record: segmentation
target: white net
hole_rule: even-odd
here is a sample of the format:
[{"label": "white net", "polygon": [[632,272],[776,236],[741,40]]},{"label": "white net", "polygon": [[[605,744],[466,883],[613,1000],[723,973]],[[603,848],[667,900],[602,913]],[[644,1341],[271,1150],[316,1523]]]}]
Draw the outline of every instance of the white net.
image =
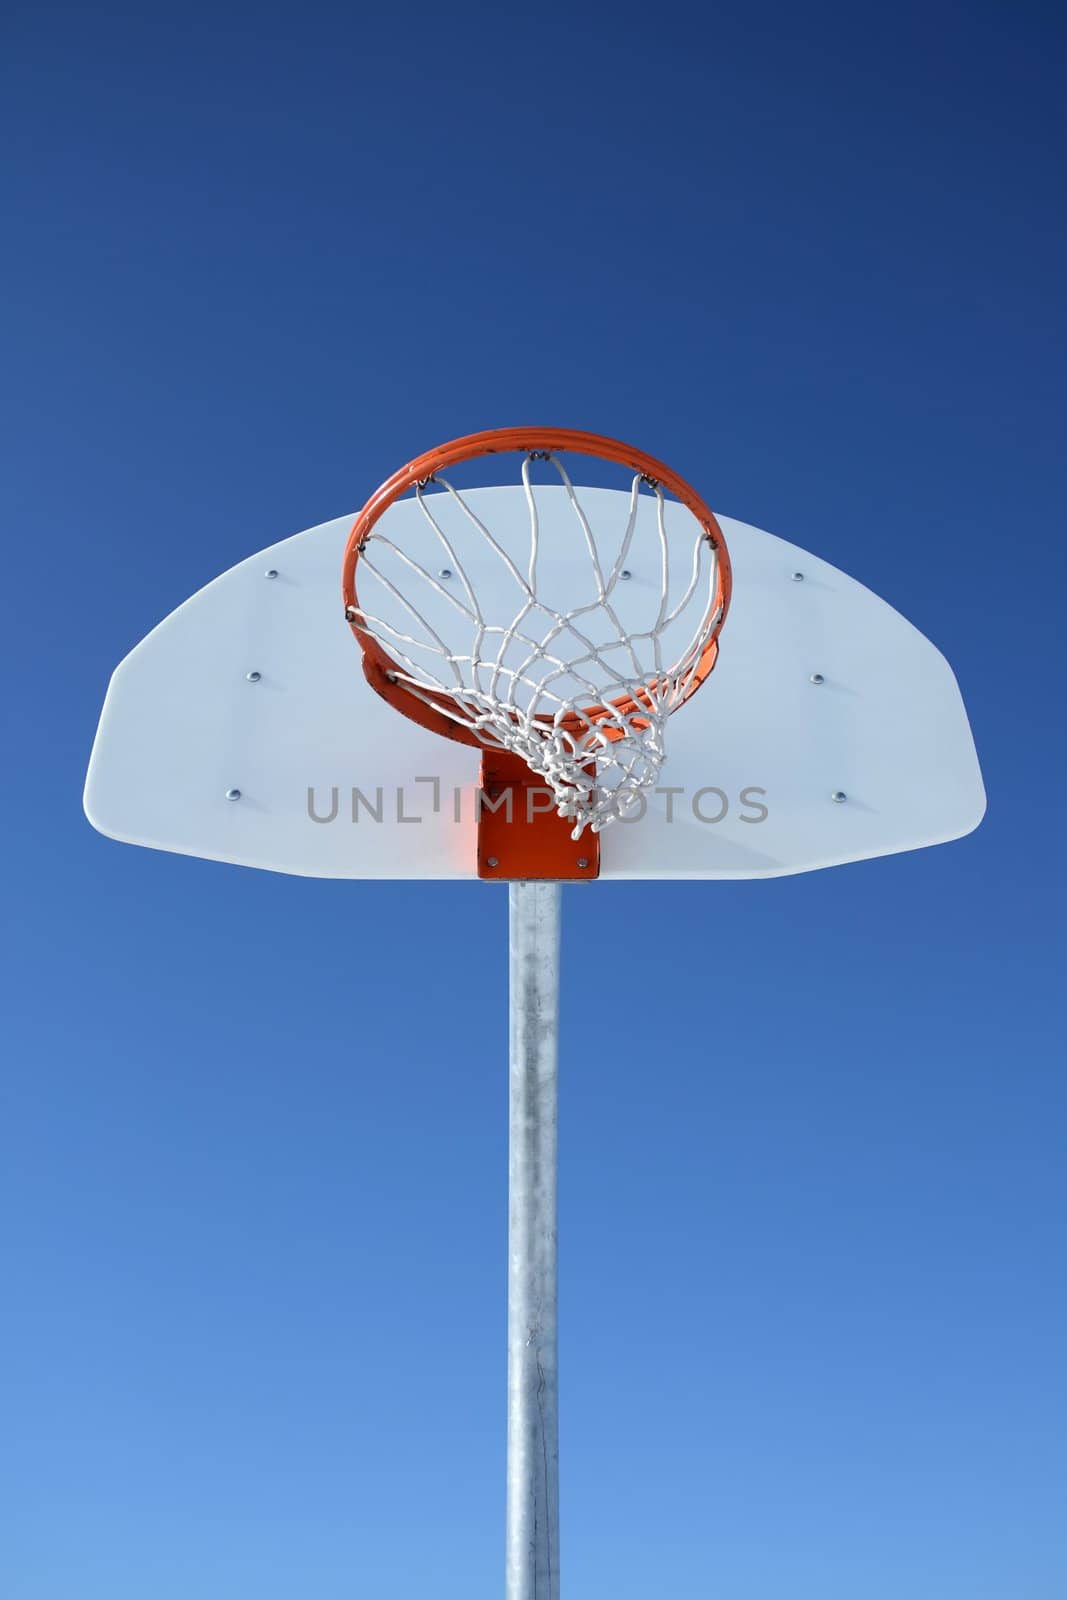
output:
[{"label": "white net", "polygon": [[[582,490],[601,511],[624,507],[624,527],[594,528],[562,463],[548,452],[533,452],[522,461],[525,529],[494,533],[471,503],[512,491],[476,490],[466,497],[440,473],[415,486],[425,541],[395,539],[386,516],[359,549],[359,604],[348,608],[349,620],[376,638],[395,665],[390,677],[409,693],[472,731],[483,745],[516,753],[550,786],[560,815],[574,822],[574,839],[587,827],[596,832],[631,809],[641,792],[654,787],[664,759],[666,721],[693,687],[707,646],[718,626],[718,557],[704,527],[653,480],[635,474],[627,496]],[[530,481],[532,460],[549,462],[561,480],[555,489]],[[563,509],[569,520],[567,559],[560,563],[550,546],[559,542]]]}]

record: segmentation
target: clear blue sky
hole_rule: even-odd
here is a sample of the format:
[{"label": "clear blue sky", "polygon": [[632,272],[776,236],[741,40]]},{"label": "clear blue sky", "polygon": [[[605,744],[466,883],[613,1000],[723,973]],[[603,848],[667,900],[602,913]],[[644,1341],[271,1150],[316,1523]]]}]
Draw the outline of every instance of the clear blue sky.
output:
[{"label": "clear blue sky", "polygon": [[[946,651],[965,690],[991,798],[985,825],[955,846],[764,885],[605,887],[568,896],[562,1153],[563,1562],[567,1595],[615,1600],[1060,1600],[1067,1591],[1064,1219],[1062,691],[1064,238],[1061,13],[1040,5],[470,7],[62,7],[10,6],[4,26],[4,635],[7,721],[3,1333],[4,1600],[478,1600],[502,1594],[505,1156],[505,895],[478,885],[394,888],[299,881],[125,848],[93,834],[79,811],[84,768],[109,670],[150,625],[217,572],[275,539],[355,508],[383,474],[418,449],[475,428],[533,418],[614,433],[667,456],[721,509],[811,548],[883,593]],[[587,1008],[647,940],[662,980],[618,1010],[600,1000],[594,1049]],[[443,949],[481,973],[477,1009]]]}]

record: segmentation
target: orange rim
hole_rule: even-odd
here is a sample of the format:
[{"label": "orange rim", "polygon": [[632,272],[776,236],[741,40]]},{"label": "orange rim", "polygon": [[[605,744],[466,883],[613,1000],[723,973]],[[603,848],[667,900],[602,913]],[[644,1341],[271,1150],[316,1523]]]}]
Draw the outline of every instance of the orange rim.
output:
[{"label": "orange rim", "polygon": [[[504,452],[567,451],[598,457],[625,466],[670,492],[696,518],[718,558],[717,590],[708,613],[708,622],[718,614],[718,621],[711,627],[683,701],[691,697],[711,673],[718,655],[718,637],[730,603],[731,571],[727,547],[719,523],[705,501],[687,481],[654,456],[609,437],[565,428],[504,428],[464,436],[422,454],[397,471],[378,488],[358,514],[346,544],[342,572],[342,592],[348,623],[362,650],[365,675],[373,688],[404,715],[439,734],[481,748],[483,743],[472,730],[455,721],[444,708],[458,703],[443,690],[431,705],[409,692],[394,676],[403,671],[374,636],[348,617],[349,608],[358,606],[356,579],[361,549],[379,519],[404,494],[439,471],[473,459]],[[641,709],[642,696],[624,696],[606,705],[587,707],[574,716],[574,732],[587,720],[594,723],[618,712],[628,716]]]}]

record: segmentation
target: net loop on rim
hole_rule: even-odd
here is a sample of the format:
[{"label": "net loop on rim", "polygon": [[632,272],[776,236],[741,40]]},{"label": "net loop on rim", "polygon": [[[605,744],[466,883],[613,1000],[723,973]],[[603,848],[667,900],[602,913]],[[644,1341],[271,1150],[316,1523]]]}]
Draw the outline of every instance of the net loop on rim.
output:
[{"label": "net loop on rim", "polygon": [[[359,543],[359,573],[377,586],[374,603],[353,597],[345,612],[355,631],[376,641],[389,665],[388,680],[475,742],[516,754],[548,784],[559,815],[573,822],[573,839],[623,818],[655,784],[664,760],[666,721],[709,672],[725,607],[719,545],[694,514],[671,501],[672,541],[667,536],[668,505],[661,482],[646,471],[633,472],[625,527],[611,536],[615,554],[606,556],[566,468],[552,450],[526,450],[521,473],[528,523],[526,551],[510,551],[440,469],[411,481],[425,526],[445,564],[435,573],[425,559],[400,546],[379,523]],[[543,552],[542,520],[530,469],[534,459],[554,468],[580,534],[574,546],[588,572],[587,599],[564,608],[539,570]],[[658,577],[645,618],[634,620],[633,586],[627,586],[627,622],[620,614],[618,585],[630,576],[636,539],[651,537]],[[491,615],[460,550],[459,529],[474,536],[483,566],[488,552],[493,594]],[[642,514],[643,487],[655,498],[654,532]]]}]

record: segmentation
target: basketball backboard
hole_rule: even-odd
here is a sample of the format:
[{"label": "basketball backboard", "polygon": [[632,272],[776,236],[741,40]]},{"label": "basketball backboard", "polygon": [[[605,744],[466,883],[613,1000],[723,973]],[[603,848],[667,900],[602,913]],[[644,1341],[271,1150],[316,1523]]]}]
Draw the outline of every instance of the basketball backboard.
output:
[{"label": "basketball backboard", "polygon": [[[84,790],[86,815],[98,830],[124,842],[292,874],[351,879],[473,879],[478,752],[396,715],[367,685],[342,612],[337,575],[353,516],[344,516],[270,546],[215,579],[166,617],[117,667],[107,693]],[[741,521],[720,517],[733,566],[733,599],[717,665],[705,688],[671,718],[659,782],[631,817],[613,823],[601,836],[600,877],[612,879],[759,878],[795,873],[945,842],[972,831],[984,814],[984,791],[966,714],[952,670],[933,644],[872,592],[815,556]],[[544,537],[542,582],[569,586],[573,526],[562,487],[542,484],[536,491]],[[504,537],[524,535],[528,510],[518,487],[485,487],[466,492],[467,502]],[[660,574],[638,539],[620,605],[636,615],[658,590]],[[597,535],[625,520],[626,494],[612,489],[583,488],[582,499]],[[380,526],[397,542],[419,537],[415,503],[402,499],[387,510]]]}]

